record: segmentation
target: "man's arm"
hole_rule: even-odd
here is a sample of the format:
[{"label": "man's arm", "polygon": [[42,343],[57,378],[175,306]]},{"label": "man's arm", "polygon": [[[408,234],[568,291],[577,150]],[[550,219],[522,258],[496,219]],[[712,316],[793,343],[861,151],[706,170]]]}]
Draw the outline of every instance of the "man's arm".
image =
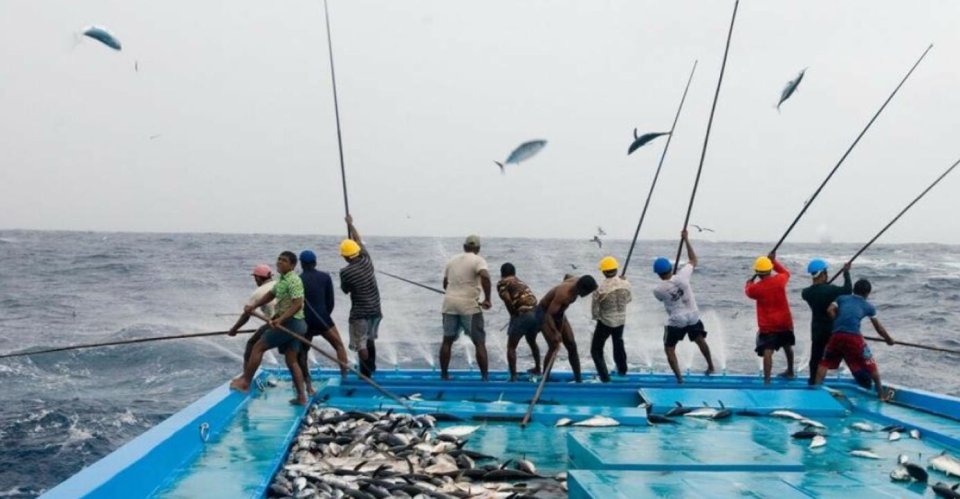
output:
[{"label": "man's arm", "polygon": [[771,252],[770,257],[772,262],[774,271],[779,275],[784,275],[786,279],[789,279],[790,273],[788,269],[784,266],[776,258],[776,254]]},{"label": "man's arm", "polygon": [[300,311],[303,306],[303,297],[292,299],[290,307],[282,314],[276,318],[271,320],[270,323],[271,327],[278,328],[284,322]]},{"label": "man's arm", "polygon": [[244,326],[248,321],[251,316],[244,311],[238,319],[232,328],[228,331],[228,336],[236,336],[236,335],[240,328]]},{"label": "man's arm", "polygon": [[335,304],[333,285],[332,278],[326,281],[325,286],[325,303],[328,314],[332,314]]},{"label": "man's arm", "polygon": [[835,319],[837,315],[838,309],[838,307],[836,303],[831,303],[828,307],[826,312],[829,318],[831,319]]},{"label": "man's arm", "polygon": [[270,302],[275,299],[275,296],[272,290],[271,290],[254,303],[244,307],[244,314],[250,316],[251,312],[260,307]]},{"label": "man's arm", "polygon": [[348,232],[348,238],[356,242],[363,248],[364,246],[360,235],[353,223],[352,215],[346,215],[345,220],[347,224]]},{"label": "man's arm", "polygon": [[885,341],[889,345],[893,345],[896,343],[894,341],[880,322],[876,317],[870,317],[871,322],[873,326],[876,331]]},{"label": "man's arm", "polygon": [[752,299],[757,299],[756,288],[754,281],[757,279],[757,275],[755,274],[746,281],[744,289],[746,296]]},{"label": "man's arm", "polygon": [[696,267],[698,263],[698,260],[695,252],[689,240],[687,230],[682,230],[681,235],[682,239],[685,244],[687,252],[688,262],[691,266]]},{"label": "man's arm", "polygon": [[479,276],[481,281],[481,285],[484,295],[484,300],[481,304],[482,309],[490,309],[492,305],[491,302],[491,280],[488,271],[485,269],[479,271]]},{"label": "man's arm", "polygon": [[844,281],[841,290],[842,294],[852,294],[852,282],[850,272],[850,264],[848,261],[843,267],[842,272]]},{"label": "man's arm", "polygon": [[595,320],[599,320],[600,303],[602,299],[598,291],[594,291],[592,295],[591,311],[592,319]]}]

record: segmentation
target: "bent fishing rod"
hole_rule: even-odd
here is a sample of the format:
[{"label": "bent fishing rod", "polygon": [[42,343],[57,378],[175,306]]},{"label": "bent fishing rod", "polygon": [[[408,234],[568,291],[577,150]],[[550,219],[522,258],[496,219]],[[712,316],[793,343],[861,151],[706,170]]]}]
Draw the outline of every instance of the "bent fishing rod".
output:
[{"label": "bent fishing rod", "polygon": [[837,163],[818,187],[811,198],[806,202],[800,212],[786,230],[774,247],[771,253],[775,253],[793,229],[809,208],[825,186],[843,163],[862,138],[910,76],[934,45],[931,43],[913,65],[907,73],[862,130]]},{"label": "bent fishing rod", "polygon": [[663,150],[644,205],[621,273],[621,277],[625,277],[637,239],[656,185],[668,150],[672,140],[676,126],[684,104],[697,65],[697,61],[695,60],[682,95],[676,114]]},{"label": "bent fishing rod", "polygon": [[[362,380],[381,393],[399,404],[409,411],[413,412],[412,408],[407,401],[389,391],[365,375],[348,363],[342,362],[334,356],[331,355],[301,335],[296,333],[282,325],[277,328],[309,348],[311,348],[338,365],[346,368],[354,373]],[[269,324],[271,320],[258,311],[254,310],[249,314],[260,319]]]},{"label": "bent fishing rod", "polygon": [[[7,358],[52,353],[81,349],[151,342],[178,339],[194,338],[215,336],[228,335],[231,331],[218,331],[212,332],[185,334],[147,338],[140,338],[136,339],[74,345],[65,347],[40,350],[11,353],[0,355],[0,359]],[[255,332],[255,329],[238,330],[237,334],[247,334]]]},{"label": "bent fishing rod", "polygon": [[[913,343],[894,340],[893,342],[895,345],[899,345],[923,349],[940,352],[960,355],[960,350],[954,350],[943,348]],[[883,338],[876,337],[864,336],[864,339],[872,341],[885,342]]]},{"label": "bent fishing rod", "polygon": [[[869,241],[854,254],[846,264],[850,264],[864,252],[914,205],[922,198],[936,185],[944,178],[960,163],[960,159],[958,159],[931,184],[914,199],[904,208],[885,226]],[[832,283],[842,272],[837,272],[828,282]]]},{"label": "bent fishing rod", "polygon": [[377,272],[399,280],[434,292],[440,294],[445,294],[445,291],[440,289],[405,278],[391,273],[380,270],[377,270]]},{"label": "bent fishing rod", "polygon": [[[699,183],[702,171],[715,113],[726,65],[734,26],[739,3],[739,0],[736,0],[729,28],[720,72],[713,100],[709,117],[695,181],[688,206],[683,226],[683,231],[687,230]],[[674,266],[674,270],[678,266],[684,242],[681,238],[677,251]]]},{"label": "bent fishing rod", "polygon": [[[332,39],[327,1],[328,0],[324,0],[324,11],[328,43],[328,49],[335,114],[336,122],[339,157],[340,163],[345,215],[350,215],[348,199],[344,155],[343,151],[341,125],[340,122],[336,80],[335,79],[334,61],[332,45]],[[348,237],[350,236],[348,227]]]}]

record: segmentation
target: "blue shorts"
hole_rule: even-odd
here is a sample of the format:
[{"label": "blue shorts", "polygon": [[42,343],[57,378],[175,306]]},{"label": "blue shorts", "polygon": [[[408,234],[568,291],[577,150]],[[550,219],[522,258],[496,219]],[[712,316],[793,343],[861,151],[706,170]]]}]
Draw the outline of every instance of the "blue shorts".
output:
[{"label": "blue shorts", "polygon": [[485,337],[484,320],[482,312],[469,315],[447,314],[442,314],[442,321],[444,338],[451,338],[455,342],[459,337],[461,331],[466,332],[474,344],[485,343]]},{"label": "blue shorts", "polygon": [[[291,351],[297,352],[300,348],[300,341],[296,339],[288,333],[279,329],[266,329],[259,341],[265,343],[268,347],[268,349],[277,348],[281,354]],[[301,319],[291,318],[281,324],[283,327],[303,337],[307,330],[307,326],[305,321]]]},{"label": "blue shorts", "polygon": [[529,339],[535,338],[540,331],[542,323],[538,318],[534,310],[530,310],[515,317],[511,318],[508,327],[508,337],[512,339],[523,336]]}]

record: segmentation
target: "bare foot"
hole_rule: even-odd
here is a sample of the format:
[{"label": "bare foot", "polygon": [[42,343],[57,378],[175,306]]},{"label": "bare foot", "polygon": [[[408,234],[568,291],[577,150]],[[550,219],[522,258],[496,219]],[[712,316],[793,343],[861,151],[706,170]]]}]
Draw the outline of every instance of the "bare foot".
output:
[{"label": "bare foot", "polygon": [[704,375],[709,376],[715,373],[715,369],[712,367],[710,367],[704,371]]},{"label": "bare foot", "polygon": [[541,368],[535,367],[527,370],[526,372],[531,375],[541,375],[542,373],[540,369]]},{"label": "bare foot", "polygon": [[249,384],[245,382],[242,378],[238,378],[231,381],[229,386],[231,390],[234,390],[245,394],[249,392]]},{"label": "bare foot", "polygon": [[680,377],[677,378],[677,383],[679,384],[683,384],[684,382],[682,378]]},{"label": "bare foot", "polygon": [[778,374],[778,377],[788,379],[794,379],[795,375],[793,371],[785,371]]},{"label": "bare foot", "polygon": [[306,405],[306,397],[297,397],[299,398],[290,399],[289,402],[292,405]]},{"label": "bare foot", "polygon": [[515,382],[517,381],[517,377],[518,376],[514,375],[509,378],[508,382]]}]

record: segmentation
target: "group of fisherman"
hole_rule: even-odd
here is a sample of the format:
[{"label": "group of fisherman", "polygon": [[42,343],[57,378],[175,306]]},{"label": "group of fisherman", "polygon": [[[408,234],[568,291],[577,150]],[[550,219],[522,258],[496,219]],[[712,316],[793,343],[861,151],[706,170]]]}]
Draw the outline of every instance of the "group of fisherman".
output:
[{"label": "group of fisherman", "polygon": [[[590,349],[599,382],[611,381],[603,353],[607,339],[612,339],[616,373],[624,377],[628,369],[623,339],[627,305],[632,301],[631,285],[620,272],[618,261],[610,255],[598,262],[603,279],[599,285],[592,275],[567,276],[538,300],[528,285],[518,278],[513,263],[502,264],[496,290],[510,316],[507,331],[507,358],[511,382],[517,380],[517,348],[522,338],[529,345],[535,365],[526,372],[538,376],[549,370],[563,344],[576,382],[582,382],[580,363],[574,332],[564,313],[577,299],[592,295],[591,313],[596,322]],[[276,265],[279,277],[275,282],[269,265],[259,264],[252,272],[257,287],[229,334],[235,336],[253,315],[269,321],[246,342],[243,374],[232,381],[231,388],[246,392],[265,352],[277,347],[289,368],[297,395],[290,403],[304,404],[313,391],[306,358],[313,338],[320,335],[334,348],[342,377],[347,375],[348,359],[340,334],[331,316],[334,306],[333,282],[329,274],[316,269],[316,253],[305,249],[299,256],[287,250],[279,255]],[[827,262],[817,258],[807,265],[813,283],[801,292],[812,311],[809,385],[821,384],[828,369],[837,369],[843,359],[858,383],[867,388],[874,385],[881,400],[886,398],[875,363],[860,331],[861,320],[868,317],[879,334],[892,346],[893,341],[876,317],[876,309],[867,301],[872,285],[864,278],[851,285],[849,263],[843,267],[844,285],[830,285]],[[488,359],[483,311],[491,308],[493,286],[477,235],[467,236],[461,253],[448,260],[443,276],[442,337],[440,352],[441,379],[449,380],[450,351],[462,332],[472,341],[481,378],[488,380]],[[376,341],[382,315],[375,267],[351,217],[347,215],[348,237],[340,243],[340,253],[347,265],[340,270],[341,291],[350,295],[349,348],[357,353],[360,374],[369,378],[376,370]],[[754,273],[745,283],[744,294],[756,302],[757,329],[755,353],[763,359],[763,383],[770,384],[774,352],[783,349],[788,365],[782,377],[794,378],[794,326],[786,291],[790,273],[773,253],[755,259]],[[689,261],[678,269],[664,256],[653,261],[653,272],[661,278],[652,293],[664,305],[667,316],[662,342],[668,362],[678,383],[684,382],[676,355],[676,345],[685,338],[697,345],[707,364],[706,376],[715,372],[706,332],[691,285],[691,277],[699,261],[685,230],[680,234]],[[548,347],[542,363],[536,336],[542,332]],[[294,273],[299,260],[301,275]]]}]

